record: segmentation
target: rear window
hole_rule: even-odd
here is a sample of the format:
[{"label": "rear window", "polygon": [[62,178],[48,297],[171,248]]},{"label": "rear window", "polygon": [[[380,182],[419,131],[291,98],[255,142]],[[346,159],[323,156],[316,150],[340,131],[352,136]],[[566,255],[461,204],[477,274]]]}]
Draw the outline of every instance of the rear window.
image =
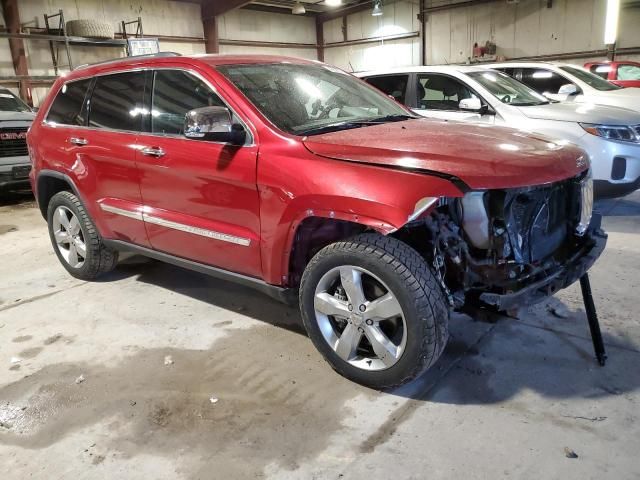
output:
[{"label": "rear window", "polygon": [[91,83],[91,79],[87,79],[70,82],[62,86],[55,99],[50,109],[47,117],[47,121],[59,124],[68,125],[85,125],[86,119],[83,108],[86,93]]},{"label": "rear window", "polygon": [[144,108],[143,104],[145,81],[144,72],[128,72],[96,77],[96,82],[91,97],[89,119],[89,125],[93,127],[119,130],[140,131]]}]

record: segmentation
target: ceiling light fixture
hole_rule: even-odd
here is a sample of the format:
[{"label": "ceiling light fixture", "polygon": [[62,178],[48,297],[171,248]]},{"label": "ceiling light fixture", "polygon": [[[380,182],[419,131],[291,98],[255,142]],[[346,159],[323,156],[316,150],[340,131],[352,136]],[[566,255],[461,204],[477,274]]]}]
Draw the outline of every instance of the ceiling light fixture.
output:
[{"label": "ceiling light fixture", "polygon": [[342,4],[342,0],[325,0],[326,5],[332,7],[336,7],[341,5]]},{"label": "ceiling light fixture", "polygon": [[299,2],[297,2],[293,5],[292,10],[292,14],[297,15],[302,15],[306,13],[306,10],[303,4]]},{"label": "ceiling light fixture", "polygon": [[374,16],[379,16],[383,15],[383,9],[382,0],[375,0],[373,4],[373,7],[371,15]]},{"label": "ceiling light fixture", "polygon": [[616,43],[618,26],[619,15],[620,7],[620,0],[607,0],[606,13],[605,27],[604,40],[605,45],[612,45]]}]

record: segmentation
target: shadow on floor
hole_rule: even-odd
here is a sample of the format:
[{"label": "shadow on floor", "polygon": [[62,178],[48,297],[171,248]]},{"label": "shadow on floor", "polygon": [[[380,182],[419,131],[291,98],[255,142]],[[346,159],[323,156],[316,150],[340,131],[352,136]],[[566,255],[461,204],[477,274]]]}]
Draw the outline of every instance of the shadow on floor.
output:
[{"label": "shadow on floor", "polygon": [[[493,324],[477,321],[464,315],[454,315],[450,323],[451,338],[443,356],[430,370],[411,383],[388,393],[421,401],[461,404],[488,404],[502,402],[525,390],[531,390],[543,396],[553,398],[594,398],[634,391],[640,387],[640,376],[624,366],[640,359],[638,348],[630,342],[626,344],[619,338],[604,334],[610,357],[606,368],[599,367],[595,361],[586,319],[583,312],[578,312],[569,319],[561,320],[563,329],[555,330],[548,327],[550,314],[540,310],[523,317],[519,320],[504,318]],[[239,312],[256,320],[305,336],[304,328],[297,308],[289,307],[250,289],[155,261],[140,261],[139,257],[133,257],[122,266],[126,275],[138,275],[138,280],[182,294],[217,307]],[[327,375],[334,375],[327,364]],[[556,317],[551,322],[560,322]],[[555,297],[552,302],[560,303]]]},{"label": "shadow on floor", "polygon": [[16,206],[22,208],[30,208],[35,207],[35,201],[32,191],[27,189],[28,190],[6,191],[0,191],[0,207],[5,206]]}]

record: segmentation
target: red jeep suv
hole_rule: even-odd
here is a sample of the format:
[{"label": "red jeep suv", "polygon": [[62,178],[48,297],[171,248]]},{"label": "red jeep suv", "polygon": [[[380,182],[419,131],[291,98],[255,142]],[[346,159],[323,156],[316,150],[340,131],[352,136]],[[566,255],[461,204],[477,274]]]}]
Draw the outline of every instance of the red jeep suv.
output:
[{"label": "red jeep suv", "polygon": [[447,343],[449,314],[452,310],[507,310],[535,302],[576,281],[596,260],[607,242],[598,215],[592,215],[592,186],[587,155],[576,147],[505,128],[422,119],[362,81],[334,67],[301,59],[261,56],[136,56],[80,68],[57,80],[28,133],[32,185],[58,259],[73,277],[90,280],[115,268],[119,251],[130,251],[254,287],[284,301],[298,301],[308,335],[335,370],[356,382],[379,388],[402,384],[435,363]]}]

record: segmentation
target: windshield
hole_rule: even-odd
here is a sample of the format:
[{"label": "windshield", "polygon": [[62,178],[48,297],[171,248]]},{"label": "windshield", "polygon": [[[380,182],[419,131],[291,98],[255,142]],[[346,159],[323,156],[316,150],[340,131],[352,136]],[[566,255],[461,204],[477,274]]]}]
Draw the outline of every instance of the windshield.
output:
[{"label": "windshield", "polygon": [[618,66],[617,79],[620,80],[640,80],[640,67],[635,65],[627,64],[623,64]]},{"label": "windshield", "polygon": [[31,112],[32,110],[23,102],[17,97],[8,90],[0,90],[0,111],[25,112]]},{"label": "windshield", "polygon": [[528,106],[548,104],[550,100],[525,85],[503,73],[494,71],[485,71],[483,72],[476,72],[468,73],[468,76],[480,84],[503,103],[518,106]]},{"label": "windshield", "polygon": [[560,69],[574,76],[583,82],[595,89],[601,91],[607,91],[620,89],[621,87],[615,85],[590,72],[579,68],[566,66],[561,66]]},{"label": "windshield", "polygon": [[397,103],[358,79],[340,70],[321,65],[308,65],[284,63],[271,64],[233,65],[219,66],[218,70],[230,80],[271,122],[284,131],[297,135],[309,135],[348,128],[356,128],[377,123],[412,118],[411,114]]}]

